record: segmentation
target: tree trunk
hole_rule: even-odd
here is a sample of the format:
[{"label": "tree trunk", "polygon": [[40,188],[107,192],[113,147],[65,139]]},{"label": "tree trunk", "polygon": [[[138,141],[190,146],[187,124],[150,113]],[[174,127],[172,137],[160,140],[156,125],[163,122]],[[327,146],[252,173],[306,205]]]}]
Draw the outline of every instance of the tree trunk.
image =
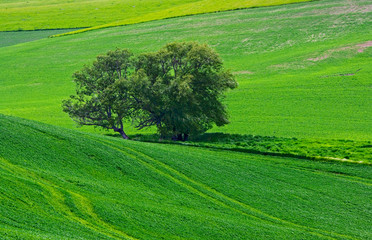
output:
[{"label": "tree trunk", "polygon": [[177,141],[182,141],[183,139],[182,134],[178,134],[177,137]]},{"label": "tree trunk", "polygon": [[129,139],[129,138],[126,134],[123,129],[116,129],[113,131],[118,132],[119,132],[123,138],[124,139]]},{"label": "tree trunk", "polygon": [[184,134],[183,141],[188,141],[189,135],[185,133]]}]

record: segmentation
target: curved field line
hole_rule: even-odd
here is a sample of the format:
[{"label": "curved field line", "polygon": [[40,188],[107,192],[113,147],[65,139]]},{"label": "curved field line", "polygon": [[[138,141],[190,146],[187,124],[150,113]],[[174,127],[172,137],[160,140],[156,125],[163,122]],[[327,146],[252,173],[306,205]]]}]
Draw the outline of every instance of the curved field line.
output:
[{"label": "curved field line", "polygon": [[368,179],[363,178],[354,176],[342,175],[343,174],[339,175],[329,172],[315,171],[314,170],[314,174],[320,175],[324,175],[340,179],[348,180],[348,181],[357,183],[368,186],[372,186],[372,181]]},{"label": "curved field line", "polygon": [[330,239],[334,239],[333,235],[334,236],[344,239],[357,239],[350,236],[305,226],[287,221],[271,215],[261,211],[251,206],[241,202],[237,200],[227,196],[204,184],[196,181],[190,178],[173,168],[168,165],[145,154],[137,151],[131,148],[122,146],[121,147],[126,149],[147,159],[177,176],[182,179],[197,186],[210,194],[217,196],[222,199],[228,202],[232,203],[252,212],[259,216],[257,216],[244,212],[234,207],[230,206],[218,199],[214,197],[208,195],[195,188],[188,184],[183,182],[169,174],[166,173],[153,166],[147,162],[145,162],[132,154],[125,152],[116,145],[112,146],[113,143],[105,140],[99,140],[110,147],[115,149],[128,155],[133,156],[140,161],[145,164],[158,173],[169,178],[175,182],[179,184],[193,192],[211,201],[220,205],[256,219],[273,224],[274,223],[278,223],[284,225],[289,226],[295,229],[304,231],[317,236]]},{"label": "curved field line", "polygon": [[69,190],[67,190],[76,200],[80,207],[77,207],[84,213],[93,218],[100,226],[113,232],[119,236],[126,238],[125,239],[135,240],[137,239],[125,233],[114,228],[114,227],[100,219],[98,215],[95,213],[93,208],[88,199],[80,194],[77,193]]},{"label": "curved field line", "polygon": [[53,35],[50,37],[57,37],[76,34],[89,31],[112,27],[115,27],[142,23],[159,20],[169,19],[203,14],[228,11],[258,7],[278,6],[279,5],[298,3],[311,1],[313,0],[300,0],[296,1],[286,0],[279,3],[274,1],[269,2],[261,1],[242,1],[237,5],[231,1],[226,3],[223,3],[227,1],[222,1],[217,4],[213,1],[207,0],[200,0],[202,1],[193,2],[180,5],[153,12],[148,13],[143,15],[123,20],[119,20],[107,23],[86,28],[65,33]]},{"label": "curved field line", "polygon": [[[101,220],[94,212],[89,200],[81,195],[70,190],[64,189],[47,180],[42,178],[35,173],[31,171],[21,167],[13,164],[9,162],[4,159],[0,158],[0,162],[2,163],[2,167],[12,173],[21,175],[22,177],[32,181],[39,185],[48,192],[50,196],[45,196],[48,200],[48,202],[52,205],[56,212],[61,212],[68,217],[68,219],[72,220],[94,231],[104,235],[111,238],[118,239],[126,239],[135,240],[137,239],[121,231],[115,229],[115,228]],[[73,213],[69,207],[65,203],[65,196],[58,188],[62,189],[69,193],[77,199],[79,207],[81,208],[77,208],[82,212],[89,216],[96,221],[94,224],[80,217]]]},{"label": "curved field line", "polygon": [[364,185],[368,186],[372,186],[372,179],[370,179],[354,176],[340,174],[336,174],[331,172],[323,171],[318,170],[304,167],[300,167],[290,166],[287,164],[279,162],[275,162],[278,164],[285,167],[299,171],[316,174],[317,175],[323,175],[332,177],[340,179],[346,179],[352,182],[355,182]]},{"label": "curved field line", "polygon": [[[263,174],[262,172],[251,170],[252,172],[263,177],[272,179],[276,181],[276,182],[280,182],[291,187],[301,188],[307,191],[312,192],[313,192],[324,197],[328,199],[336,200],[345,203],[343,204],[347,204],[350,202],[340,197],[335,197],[335,196],[326,192],[321,191],[317,189],[313,189],[309,187],[294,183],[290,181],[286,181],[282,179],[274,177],[274,176],[267,174]],[[307,173],[313,173],[319,175],[327,175],[325,174],[321,174],[322,172],[319,173],[310,171],[309,172],[300,168],[291,167],[287,167],[289,168],[300,172]],[[358,211],[363,211],[364,207],[362,206],[358,206],[354,208],[360,210]]]},{"label": "curved field line", "polygon": [[[314,169],[303,167],[295,167],[292,165],[287,164],[282,161],[276,161],[272,160],[272,161],[281,166],[292,169],[304,172],[312,173],[318,175],[324,175],[334,177],[334,178],[347,179],[353,182],[359,183],[368,186],[372,186],[372,179],[365,178],[354,176],[339,174],[340,175],[330,172],[322,171]],[[235,153],[240,153],[242,157],[246,160],[260,162],[262,162],[269,163],[265,160],[255,159],[253,160],[245,156],[243,152],[237,152]],[[207,150],[211,149],[210,147],[198,146],[195,147],[202,148]],[[250,153],[249,154],[257,155],[261,155],[262,154]],[[219,150],[225,150],[222,148],[215,148]],[[281,157],[279,156],[272,156],[275,158]],[[189,145],[187,146],[194,147],[193,145]],[[228,150],[229,152],[229,149],[225,149]]]},{"label": "curved field line", "polygon": [[225,195],[222,193],[202,183],[196,181],[179,172],[173,168],[166,164],[147,155],[137,151],[129,149],[149,159],[150,160],[155,162],[170,171],[182,178],[198,186],[203,189],[216,195],[226,200],[236,204],[248,210],[272,220],[304,230],[307,232],[323,237],[329,237],[320,235],[315,232],[320,232],[320,234],[329,234],[334,235],[338,237],[351,239],[355,239],[353,237],[336,233],[323,230],[309,227],[290,222],[291,221],[284,220],[266,213],[249,205],[239,201],[235,199]]},{"label": "curved field line", "polygon": [[288,165],[288,169],[289,168],[300,171],[311,173],[318,175],[328,176],[331,177],[339,179],[348,180],[348,181],[357,183],[368,186],[372,186],[372,180],[365,178],[353,176],[338,174],[340,175],[330,172],[326,172],[313,169],[299,168],[293,167],[289,167]]}]

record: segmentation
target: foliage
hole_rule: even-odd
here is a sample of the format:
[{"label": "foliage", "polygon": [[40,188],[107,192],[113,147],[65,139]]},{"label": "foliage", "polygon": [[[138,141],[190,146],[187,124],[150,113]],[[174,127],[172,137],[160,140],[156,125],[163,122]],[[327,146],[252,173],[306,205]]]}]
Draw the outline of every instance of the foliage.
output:
[{"label": "foliage", "polygon": [[371,166],[347,163],[311,161],[234,152],[217,149],[126,141],[98,135],[88,134],[17,118],[0,115],[0,238],[6,240],[11,239],[128,239],[132,237],[138,239],[170,239],[174,238],[195,239],[311,239],[319,238],[354,239],[371,239],[372,200],[371,196],[372,170]]},{"label": "foliage", "polygon": [[63,100],[63,111],[67,112],[79,125],[91,125],[113,130],[121,134],[123,138],[128,139],[124,131],[124,121],[131,118],[137,109],[135,104],[135,100],[129,95],[127,90],[121,86],[122,81],[128,80],[129,73],[133,65],[132,53],[127,50],[118,50],[110,51],[104,56],[98,56],[96,60],[91,67],[85,66],[81,71],[74,74],[74,80],[76,84],[76,95],[71,95],[70,100]]},{"label": "foliage", "polygon": [[187,135],[201,133],[211,128],[213,123],[218,126],[222,126],[228,123],[226,109],[221,100],[223,94],[226,90],[235,88],[237,84],[232,74],[222,69],[222,61],[216,52],[206,45],[201,45],[194,42],[184,43],[172,43],[168,44],[156,53],[142,54],[139,58],[137,65],[138,72],[135,78],[141,81],[141,86],[147,86],[148,90],[143,91],[142,88],[134,87],[136,97],[141,100],[141,108],[148,113],[140,122],[139,128],[156,125],[161,135],[184,135],[187,139]]},{"label": "foliage", "polygon": [[222,69],[222,62],[217,53],[207,46],[193,42],[185,43],[169,43],[157,53],[142,54],[136,61],[131,58],[133,54],[126,50],[109,51],[105,56],[99,56],[90,68],[85,66],[82,71],[74,73],[74,80],[76,84],[76,95],[72,95],[69,100],[63,101],[63,108],[73,119],[81,125],[91,125],[113,130],[120,133],[124,139],[128,138],[124,131],[124,119],[130,119],[138,122],[137,128],[141,129],[145,127],[156,125],[162,136],[170,135],[183,135],[185,139],[190,134],[202,133],[211,128],[213,123],[220,127],[228,123],[226,109],[220,100],[226,90],[235,88],[237,84],[232,74]]}]

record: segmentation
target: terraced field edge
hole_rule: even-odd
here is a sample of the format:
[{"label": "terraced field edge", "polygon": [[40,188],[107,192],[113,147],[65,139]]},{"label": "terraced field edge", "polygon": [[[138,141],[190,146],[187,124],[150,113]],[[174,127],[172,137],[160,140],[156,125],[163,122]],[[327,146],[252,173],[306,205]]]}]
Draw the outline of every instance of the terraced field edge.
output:
[{"label": "terraced field edge", "polygon": [[261,7],[276,6],[281,5],[299,3],[304,2],[317,1],[315,0],[282,0],[256,1],[243,2],[230,0],[231,1],[224,1],[217,4],[213,1],[207,0],[209,1],[203,1],[192,3],[187,4],[156,12],[150,13],[143,16],[128,19],[114,22],[97,26],[86,28],[79,30],[59,34],[51,35],[51,38],[55,37],[59,37],[63,36],[76,34],[99,29],[122,26],[153,21],[181,17],[190,16],[209,13],[229,11],[251,8]]}]

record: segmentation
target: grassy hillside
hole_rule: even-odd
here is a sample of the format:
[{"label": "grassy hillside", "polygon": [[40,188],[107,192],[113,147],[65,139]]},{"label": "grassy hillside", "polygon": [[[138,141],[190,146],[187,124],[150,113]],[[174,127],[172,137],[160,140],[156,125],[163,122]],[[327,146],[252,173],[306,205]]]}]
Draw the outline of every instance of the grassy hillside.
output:
[{"label": "grassy hillside", "polygon": [[90,27],[104,24],[115,25],[122,25],[179,16],[209,12],[251,7],[277,5],[296,2],[310,1],[308,0],[266,0],[262,1],[255,0],[243,1],[233,0],[223,1],[201,0],[165,0],[161,1],[151,0],[97,0],[93,1],[83,0],[74,1],[64,0],[32,0],[26,1],[22,0],[0,1],[0,31],[28,30],[41,29],[74,28],[79,28]]},{"label": "grassy hillside", "polygon": [[167,42],[174,41],[195,40],[208,43],[220,53],[227,67],[234,72],[240,85],[238,89],[230,92],[226,100],[231,114],[231,123],[228,127],[213,130],[232,133],[305,138],[326,138],[370,140],[372,136],[372,106],[371,51],[372,30],[369,24],[371,19],[371,6],[368,0],[350,1],[343,0],[339,1],[324,0],[324,1],[193,16],[152,22],[121,27],[103,29],[65,37],[49,39],[0,48],[0,112],[67,127],[73,128],[74,124],[61,110],[61,100],[67,98],[74,90],[71,75],[85,64],[90,62],[98,55],[116,47],[129,48],[137,52],[155,51]]},{"label": "grassy hillside", "polygon": [[0,115],[0,239],[179,239],[362,239],[371,239],[372,200],[371,196],[372,178],[372,167],[365,165],[330,162],[322,162],[263,156],[192,147],[125,141],[97,135],[86,134],[16,118]]}]

